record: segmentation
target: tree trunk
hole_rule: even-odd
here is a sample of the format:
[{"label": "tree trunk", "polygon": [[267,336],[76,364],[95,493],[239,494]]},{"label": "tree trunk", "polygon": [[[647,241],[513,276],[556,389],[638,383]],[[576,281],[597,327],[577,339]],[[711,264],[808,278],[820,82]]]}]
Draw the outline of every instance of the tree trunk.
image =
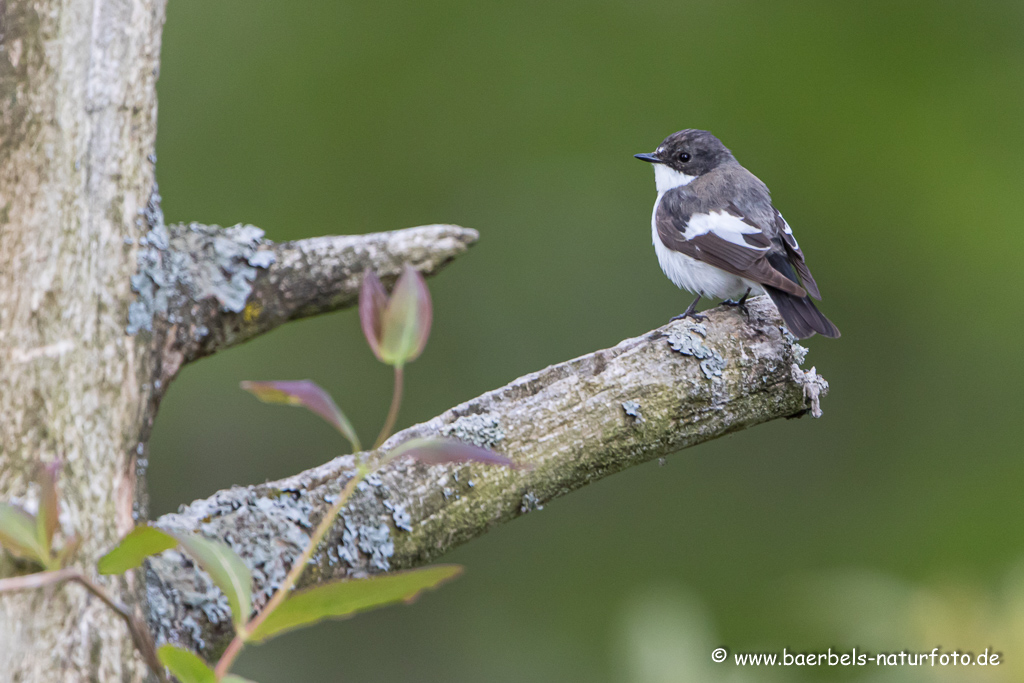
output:
[{"label": "tree trunk", "polygon": [[[33,468],[42,460],[63,462],[64,529],[81,535],[80,561],[91,562],[132,526],[137,482],[134,464],[149,431],[158,395],[150,381],[156,357],[149,339],[125,335],[125,322],[132,295],[130,277],[136,269],[135,239],[140,233],[137,223],[153,192],[158,60],[165,5],[162,0],[41,0],[31,3],[0,0],[0,250],[0,499],[22,498],[31,504]],[[7,681],[140,681],[145,672],[119,619],[77,586],[69,585],[48,593],[32,592],[0,596],[0,670]],[[105,582],[113,593],[132,604],[136,585],[130,580]]]}]

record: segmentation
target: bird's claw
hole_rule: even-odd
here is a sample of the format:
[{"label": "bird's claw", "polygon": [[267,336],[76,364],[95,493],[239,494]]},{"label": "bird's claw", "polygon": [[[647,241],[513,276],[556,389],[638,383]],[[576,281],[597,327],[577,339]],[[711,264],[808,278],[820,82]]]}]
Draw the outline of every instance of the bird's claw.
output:
[{"label": "bird's claw", "polygon": [[750,287],[739,300],[728,299],[722,300],[722,305],[733,307],[741,307],[745,312],[747,300],[750,294]]},{"label": "bird's claw", "polygon": [[691,303],[683,313],[672,318],[670,321],[671,322],[687,318],[691,318],[697,321],[703,321],[707,319],[705,315],[696,312],[696,308],[702,296],[698,295]]}]

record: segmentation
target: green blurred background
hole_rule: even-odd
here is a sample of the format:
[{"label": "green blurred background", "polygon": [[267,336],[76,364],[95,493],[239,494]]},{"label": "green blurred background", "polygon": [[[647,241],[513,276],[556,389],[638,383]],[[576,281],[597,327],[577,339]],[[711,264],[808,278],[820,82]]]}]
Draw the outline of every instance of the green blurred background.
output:
[{"label": "green blurred background", "polygon": [[[1019,271],[1024,237],[1024,4],[1017,2],[504,2],[296,2],[171,0],[168,10],[159,87],[158,175],[168,220],[257,224],[275,241],[451,222],[479,229],[480,243],[432,281],[436,330],[424,356],[412,366],[400,426],[412,424],[526,373],[645,332],[682,310],[689,299],[662,276],[651,245],[649,215],[655,195],[651,168],[631,158],[682,127],[709,128],[766,184],[797,234],[824,294],[823,308],[844,332],[841,340],[812,339],[809,360],[832,383],[823,419],[774,422],[611,477],[489,533],[444,558],[468,566],[465,577],[416,603],[300,632],[244,653],[237,672],[261,681],[693,681],[740,680],[1024,680],[1024,583],[1015,572],[1024,550]],[[334,393],[365,439],[376,433],[387,406],[391,377],[365,347],[354,310],[288,325],[253,342],[185,369],[164,402],[152,442],[150,478],[154,516],[227,486],[278,478],[324,462],[343,449],[338,436],[311,415],[259,404],[237,388],[242,379],[314,378]],[[739,670],[709,662],[716,644],[731,650],[835,647],[997,649],[1008,665],[982,672],[839,670]]]}]

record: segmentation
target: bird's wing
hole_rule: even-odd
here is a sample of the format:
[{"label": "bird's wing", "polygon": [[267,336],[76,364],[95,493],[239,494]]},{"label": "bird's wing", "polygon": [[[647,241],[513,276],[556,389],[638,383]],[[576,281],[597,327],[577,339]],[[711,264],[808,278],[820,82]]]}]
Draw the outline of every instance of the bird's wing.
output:
[{"label": "bird's wing", "polygon": [[785,245],[767,236],[764,230],[731,204],[712,210],[698,210],[699,206],[681,187],[666,193],[659,204],[656,217],[658,235],[666,247],[733,274],[783,291],[798,297],[806,297],[808,292],[801,285],[791,266]]},{"label": "bird's wing", "polygon": [[781,237],[790,261],[794,267],[802,285],[807,291],[809,295],[821,301],[820,292],[816,283],[804,260],[804,256],[797,243],[788,224],[778,211],[773,208],[776,227],[778,233]]}]

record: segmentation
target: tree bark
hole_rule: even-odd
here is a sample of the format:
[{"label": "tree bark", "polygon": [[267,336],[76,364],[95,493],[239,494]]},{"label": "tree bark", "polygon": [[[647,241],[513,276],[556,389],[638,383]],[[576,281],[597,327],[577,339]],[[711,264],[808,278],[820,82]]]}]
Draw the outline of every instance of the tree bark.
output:
[{"label": "tree bark", "polygon": [[[84,539],[73,565],[92,577],[96,560],[146,514],[143,468],[139,467],[161,397],[182,364],[251,338],[291,319],[351,305],[363,270],[372,266],[391,282],[406,260],[427,274],[434,272],[476,240],[475,232],[452,226],[432,226],[382,234],[273,244],[251,225],[221,230],[201,225],[165,226],[154,179],[157,79],[165,0],[0,0],[0,499],[34,507],[38,492],[31,479],[39,462],[61,461],[62,533]],[[398,464],[373,481],[350,506],[311,578],[362,573],[420,563],[552,497],[625,466],[768,419],[799,413],[823,383],[790,370],[800,354],[762,303],[754,304],[750,331],[732,314],[716,313],[703,336],[683,323],[529,376],[393,437],[384,448],[421,433],[449,435],[494,446],[536,467],[520,474]],[[0,679],[23,682],[140,681],[148,676],[119,617],[75,584],[0,596]],[[262,596],[295,553],[267,560],[276,545],[259,545],[273,532],[287,548],[297,548],[328,498],[344,480],[352,459],[342,459],[269,488],[233,489],[164,523],[196,528],[231,540],[256,570]],[[209,624],[220,599],[202,576],[181,571],[185,561],[169,552],[143,573],[99,580],[116,600],[141,613],[143,593],[152,596],[147,611],[159,635],[213,652],[225,635]],[[265,514],[277,526],[243,540],[244,515]],[[203,611],[174,588],[195,585],[211,601]],[[0,553],[0,577],[28,571]],[[216,514],[208,529],[191,516],[205,505]],[[237,497],[245,513],[227,514],[224,506]]]},{"label": "tree bark", "polygon": [[[31,477],[36,463],[58,459],[64,463],[62,483],[66,529],[83,537],[80,558],[88,564],[132,527],[136,484],[134,453],[147,436],[155,396],[150,379],[155,355],[147,339],[124,335],[127,306],[133,297],[129,277],[135,270],[135,249],[125,243],[153,188],[157,69],[164,12],[163,0],[40,0],[32,2],[0,2],[0,122],[0,434],[0,498],[32,499]],[[0,595],[0,669],[7,680],[28,681],[140,680],[144,672],[122,622],[77,585],[50,591]],[[137,586],[131,578],[104,582],[121,601],[133,603]]]}]

